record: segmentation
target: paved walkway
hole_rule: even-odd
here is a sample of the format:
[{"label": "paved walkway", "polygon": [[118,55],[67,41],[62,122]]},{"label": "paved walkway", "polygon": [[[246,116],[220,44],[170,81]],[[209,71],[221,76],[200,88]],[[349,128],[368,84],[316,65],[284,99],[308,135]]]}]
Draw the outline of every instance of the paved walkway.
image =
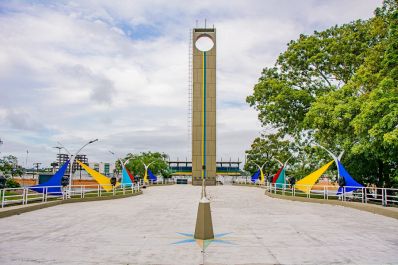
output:
[{"label": "paved walkway", "polygon": [[[202,256],[200,248],[194,243],[175,245],[171,243],[185,239],[176,232],[193,233],[200,188],[187,185],[173,185],[175,186],[152,187],[144,191],[145,195],[117,200],[66,204],[0,219],[0,264],[202,264]],[[205,255],[205,264],[398,264],[398,220],[339,206],[326,205],[288,201],[266,197],[263,190],[249,187],[219,186],[209,188],[215,233],[232,233],[223,238],[233,244],[212,243],[207,249]]]}]

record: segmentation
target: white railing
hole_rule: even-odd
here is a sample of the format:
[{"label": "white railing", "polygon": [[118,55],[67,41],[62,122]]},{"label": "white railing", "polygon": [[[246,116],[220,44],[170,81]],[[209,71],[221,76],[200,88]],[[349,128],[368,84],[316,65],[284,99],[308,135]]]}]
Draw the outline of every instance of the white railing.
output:
[{"label": "white railing", "polygon": [[[270,192],[284,195],[323,199],[328,200],[356,201],[356,202],[377,204],[385,206],[393,206],[398,207],[398,189],[390,188],[357,187],[351,186],[347,186],[343,187],[343,191],[341,194],[337,194],[339,187],[337,186],[330,186],[294,185],[293,187],[289,184],[271,184],[266,181],[263,185],[260,181],[253,182],[249,179],[242,178],[234,179],[234,184],[242,185],[257,186],[266,189]],[[354,191],[347,192],[347,190],[351,189],[355,187]],[[302,188],[305,192],[302,191],[296,187]]]},{"label": "white railing", "polygon": [[237,178],[232,181],[232,184],[245,185],[255,186],[259,186],[263,188],[267,187],[268,183],[266,180],[264,183],[262,183],[258,180],[257,180],[254,182],[251,181],[250,177],[248,178]]},{"label": "white railing", "polygon": [[[150,180],[147,182],[145,184],[150,185],[148,186],[154,185],[158,185],[171,184],[175,184],[175,180],[171,178],[167,178],[169,179],[159,179],[156,181]],[[144,182],[141,178],[139,182],[141,186],[145,186],[144,185]]]},{"label": "white railing", "polygon": [[[357,187],[351,186],[344,186],[341,193],[338,193],[339,187],[337,186],[324,186],[302,185],[278,184],[266,184],[265,187],[269,192],[289,196],[296,196],[329,200],[354,201],[354,202],[378,204],[384,206],[391,206],[398,207],[398,189],[390,188]],[[356,189],[353,191],[348,191],[352,189]],[[305,192],[301,191],[305,189]]]},{"label": "white railing", "polygon": [[[1,208],[2,208],[8,205],[25,205],[34,202],[45,202],[53,200],[66,200],[72,198],[96,197],[132,194],[139,192],[141,188],[139,184],[134,184],[115,187],[111,185],[73,185],[69,193],[68,187],[56,186],[31,187],[36,190],[29,189],[28,187],[14,188],[9,188],[1,189],[0,192]],[[106,191],[103,186],[107,186],[111,187],[111,191]],[[50,191],[55,189],[54,188],[60,189],[62,192],[54,191]]]}]

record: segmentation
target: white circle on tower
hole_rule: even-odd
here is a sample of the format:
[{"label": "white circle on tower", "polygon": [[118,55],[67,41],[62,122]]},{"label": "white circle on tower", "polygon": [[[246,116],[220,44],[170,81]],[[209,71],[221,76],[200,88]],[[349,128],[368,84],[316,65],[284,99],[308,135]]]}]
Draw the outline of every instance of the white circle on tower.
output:
[{"label": "white circle on tower", "polygon": [[202,35],[196,40],[195,45],[196,48],[201,51],[204,52],[211,50],[213,48],[214,44],[213,40],[208,36],[204,35]]}]

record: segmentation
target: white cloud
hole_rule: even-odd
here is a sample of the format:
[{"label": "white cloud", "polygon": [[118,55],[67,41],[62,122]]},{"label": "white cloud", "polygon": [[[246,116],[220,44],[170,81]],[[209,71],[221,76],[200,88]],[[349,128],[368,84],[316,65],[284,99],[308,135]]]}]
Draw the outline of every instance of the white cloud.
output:
[{"label": "white cloud", "polygon": [[247,1],[104,1],[58,1],[53,3],[42,1],[23,3],[19,1],[7,1],[0,4],[0,136],[5,145],[0,146],[2,154],[11,153],[25,161],[26,149],[30,150],[29,157],[33,160],[49,164],[55,157],[56,150],[51,147],[60,141],[74,149],[89,139],[96,138],[101,140],[85,150],[91,161],[103,161],[112,159],[106,151],[111,149],[121,155],[131,152],[153,150],[166,152],[173,158],[185,159],[189,154],[187,127],[188,51],[189,29],[195,25],[195,20],[200,19],[199,26],[203,25],[203,19],[208,18],[210,27],[214,23],[217,29],[218,75],[218,158],[244,159],[244,152],[262,129],[258,121],[256,112],[248,107],[245,100],[260,75],[262,68],[273,64],[279,53],[283,52],[289,40],[297,38],[300,33],[308,33],[359,18],[368,18],[380,1],[314,1],[263,1],[259,0]]}]

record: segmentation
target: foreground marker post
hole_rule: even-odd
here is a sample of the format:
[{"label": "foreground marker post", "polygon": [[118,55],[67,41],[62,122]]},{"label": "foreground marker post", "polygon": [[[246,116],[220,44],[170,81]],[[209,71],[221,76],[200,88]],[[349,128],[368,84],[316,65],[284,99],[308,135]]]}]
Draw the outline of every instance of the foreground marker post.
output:
[{"label": "foreground marker post", "polygon": [[203,178],[202,183],[202,194],[201,199],[199,202],[195,231],[194,238],[196,239],[205,240],[209,240],[214,239],[213,227],[212,222],[211,211],[210,202],[206,196],[205,181]]}]

